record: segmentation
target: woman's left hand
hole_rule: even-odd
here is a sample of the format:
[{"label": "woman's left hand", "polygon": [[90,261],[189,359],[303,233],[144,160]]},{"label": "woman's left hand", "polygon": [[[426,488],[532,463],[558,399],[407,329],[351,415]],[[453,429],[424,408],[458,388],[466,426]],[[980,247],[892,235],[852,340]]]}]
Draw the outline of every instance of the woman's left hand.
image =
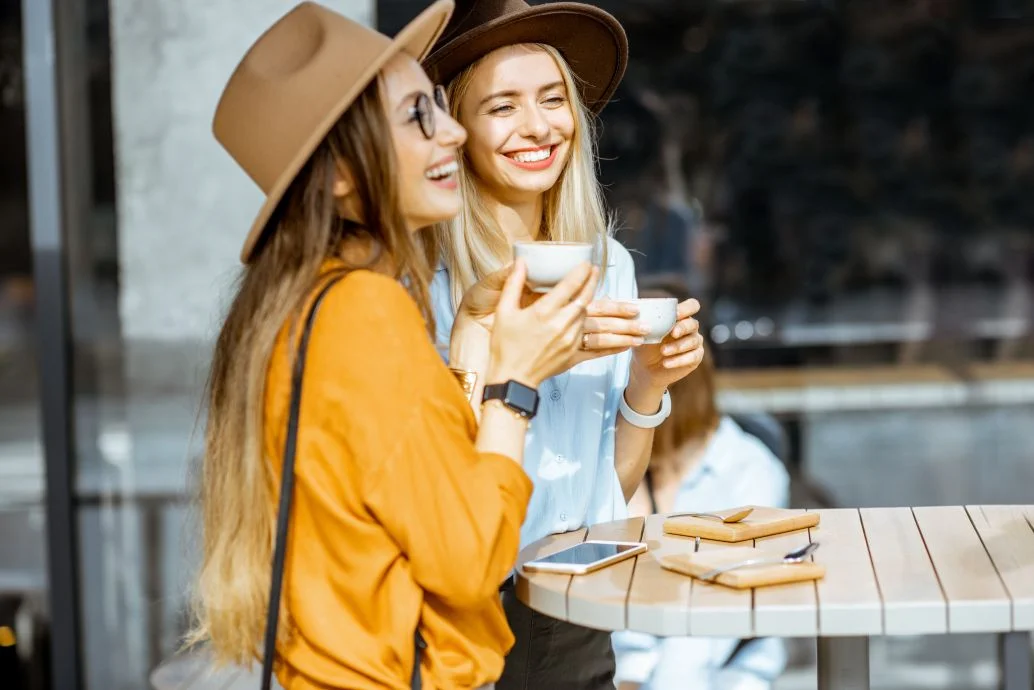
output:
[{"label": "woman's left hand", "polygon": [[632,368],[635,378],[652,389],[664,389],[685,377],[695,370],[701,362],[704,354],[703,338],[699,332],[699,323],[693,316],[698,313],[701,304],[695,299],[688,299],[678,305],[676,325],[660,344],[643,345],[633,350]]}]

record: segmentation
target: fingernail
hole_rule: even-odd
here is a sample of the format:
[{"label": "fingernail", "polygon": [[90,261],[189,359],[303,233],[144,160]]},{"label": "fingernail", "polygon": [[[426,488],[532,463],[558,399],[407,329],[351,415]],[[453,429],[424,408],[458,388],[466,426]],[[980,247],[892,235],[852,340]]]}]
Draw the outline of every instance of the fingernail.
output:
[{"label": "fingernail", "polygon": [[662,362],[662,366],[665,368],[673,368],[673,362],[670,360],[666,360]]},{"label": "fingernail", "polygon": [[669,356],[675,354],[675,349],[672,345],[667,345],[662,348],[662,354],[665,356]]},{"label": "fingernail", "polygon": [[634,342],[636,347],[640,346],[640,345],[644,344],[645,340],[644,338],[634,338]]},{"label": "fingernail", "polygon": [[637,329],[639,333],[645,335],[649,334],[650,330],[649,326],[648,326],[644,324],[640,324]]}]

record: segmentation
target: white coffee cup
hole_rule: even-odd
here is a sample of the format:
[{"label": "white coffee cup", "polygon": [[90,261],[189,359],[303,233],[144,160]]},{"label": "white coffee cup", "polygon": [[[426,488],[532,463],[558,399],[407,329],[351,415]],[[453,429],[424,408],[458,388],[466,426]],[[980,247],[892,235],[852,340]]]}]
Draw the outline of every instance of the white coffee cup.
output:
[{"label": "white coffee cup", "polygon": [[516,242],[513,247],[515,258],[522,258],[527,267],[527,285],[532,291],[542,293],[547,292],[558,283],[580,263],[592,261],[593,249],[589,243],[538,241]]},{"label": "white coffee cup", "polygon": [[678,300],[674,298],[641,298],[632,300],[621,300],[623,302],[635,305],[639,310],[638,321],[647,327],[649,331],[644,337],[644,344],[658,344],[671,332],[677,320],[677,314]]}]

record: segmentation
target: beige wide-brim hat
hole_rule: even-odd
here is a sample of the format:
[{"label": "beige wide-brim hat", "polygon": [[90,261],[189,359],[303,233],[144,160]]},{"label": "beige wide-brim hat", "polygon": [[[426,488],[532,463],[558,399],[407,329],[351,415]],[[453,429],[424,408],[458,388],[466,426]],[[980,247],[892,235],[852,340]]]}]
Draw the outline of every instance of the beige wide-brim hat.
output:
[{"label": "beige wide-brim hat", "polygon": [[628,46],[626,32],[614,16],[595,6],[576,2],[550,2],[532,6],[523,0],[459,0],[457,10],[442,36],[424,63],[430,77],[438,83],[447,84],[463,70],[486,55],[505,46],[528,43],[541,43],[557,48],[577,76],[583,101],[591,111],[598,114],[609,101],[624,75],[628,59]]},{"label": "beige wide-brim hat", "polygon": [[212,130],[217,140],[266,194],[266,199],[250,229],[239,256],[247,264],[255,255],[274,211],[298,173],[334,125],[372,81],[387,62],[402,52],[422,61],[446,26],[454,6],[453,0],[438,0],[398,33],[393,39],[313,2],[302,2],[280,19],[252,45],[228,81],[216,109]]}]

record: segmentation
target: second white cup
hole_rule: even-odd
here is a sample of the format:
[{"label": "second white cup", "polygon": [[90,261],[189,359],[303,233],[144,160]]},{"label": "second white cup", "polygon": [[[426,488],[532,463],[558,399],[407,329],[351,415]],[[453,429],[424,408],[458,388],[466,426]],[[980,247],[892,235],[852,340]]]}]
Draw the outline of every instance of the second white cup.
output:
[{"label": "second white cup", "polygon": [[624,302],[635,305],[640,311],[637,320],[649,328],[649,332],[644,337],[644,344],[658,344],[671,332],[677,320],[677,314],[678,300],[674,298],[641,298],[632,300],[621,300]]}]

